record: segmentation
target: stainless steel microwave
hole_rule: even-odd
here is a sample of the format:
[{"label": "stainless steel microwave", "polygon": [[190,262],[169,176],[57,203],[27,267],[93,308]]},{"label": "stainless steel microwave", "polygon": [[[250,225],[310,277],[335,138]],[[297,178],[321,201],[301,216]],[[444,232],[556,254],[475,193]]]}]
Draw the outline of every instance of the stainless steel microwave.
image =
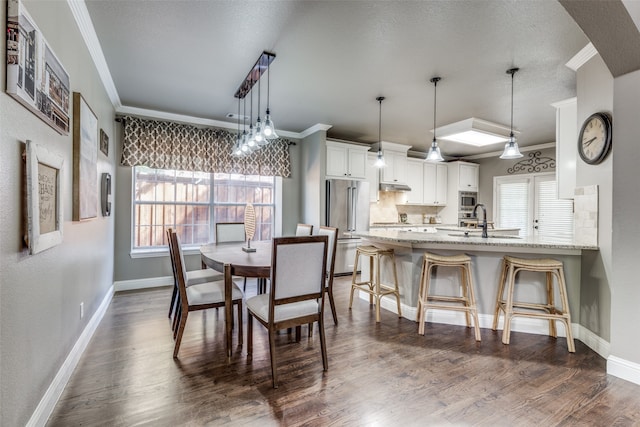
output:
[{"label": "stainless steel microwave", "polygon": [[459,192],[459,206],[460,210],[471,210],[476,205],[477,201],[477,192]]}]

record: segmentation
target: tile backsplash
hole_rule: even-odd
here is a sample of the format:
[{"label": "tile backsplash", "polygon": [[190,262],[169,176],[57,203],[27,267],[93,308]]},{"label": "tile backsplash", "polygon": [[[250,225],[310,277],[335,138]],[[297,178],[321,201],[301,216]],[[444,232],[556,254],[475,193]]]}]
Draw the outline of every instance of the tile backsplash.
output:
[{"label": "tile backsplash", "polygon": [[399,213],[407,213],[407,223],[416,224],[423,223],[423,214],[436,216],[440,208],[430,206],[408,205],[404,205],[404,194],[399,192],[387,192],[379,191],[379,201],[375,203],[370,203],[370,223],[391,223],[400,222]]},{"label": "tile backsplash", "polygon": [[579,244],[583,244],[598,245],[598,185],[591,185],[593,186],[577,187],[574,194],[574,240]]}]

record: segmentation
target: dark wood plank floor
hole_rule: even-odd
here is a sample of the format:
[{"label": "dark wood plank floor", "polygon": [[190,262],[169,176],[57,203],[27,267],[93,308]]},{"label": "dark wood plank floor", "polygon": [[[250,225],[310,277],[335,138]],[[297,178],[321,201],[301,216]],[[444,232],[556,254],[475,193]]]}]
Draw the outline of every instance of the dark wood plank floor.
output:
[{"label": "dark wood plank floor", "polygon": [[376,325],[374,311],[365,301],[357,300],[352,311],[347,310],[349,278],[340,278],[335,285],[340,325],[334,327],[328,307],[326,313],[329,371],[322,372],[318,333],[297,343],[284,332],[278,339],[280,388],[271,388],[270,366],[266,330],[255,322],[253,361],[247,361],[245,348],[236,348],[230,363],[225,359],[223,310],[190,313],[178,361],[172,358],[173,341],[166,314],[171,288],[117,293],[48,422],[48,426],[217,425],[368,425],[387,426],[459,425],[588,425],[609,426],[640,425],[640,387],[605,374],[605,360],[576,340],[576,354],[568,354],[565,340],[513,332],[509,347],[501,343],[500,334],[483,328],[481,344],[475,342],[471,328],[428,323],[425,337],[417,335],[417,324],[382,309],[382,322]]}]

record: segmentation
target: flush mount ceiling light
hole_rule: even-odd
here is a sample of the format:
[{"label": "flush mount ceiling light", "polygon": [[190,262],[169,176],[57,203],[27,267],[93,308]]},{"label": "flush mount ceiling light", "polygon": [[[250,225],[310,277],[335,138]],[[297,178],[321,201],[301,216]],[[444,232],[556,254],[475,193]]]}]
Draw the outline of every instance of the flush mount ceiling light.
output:
[{"label": "flush mount ceiling light", "polygon": [[380,168],[384,167],[386,164],[383,155],[382,151],[381,136],[381,108],[382,102],[386,97],[380,96],[375,99],[379,102],[379,128],[378,149],[377,158],[374,164],[375,167]]},{"label": "flush mount ceiling light", "polygon": [[493,144],[509,141],[510,130],[508,127],[487,121],[475,118],[470,118],[461,121],[440,127],[436,129],[440,139],[481,147]]},{"label": "flush mount ceiling light", "polygon": [[515,73],[520,69],[518,68],[512,68],[507,70],[507,74],[511,74],[511,122],[510,129],[511,129],[509,142],[505,143],[505,148],[503,154],[499,157],[502,159],[515,159],[523,157],[519,150],[513,131],[513,87],[514,77]]},{"label": "flush mount ceiling light", "polygon": [[441,80],[441,77],[434,77],[429,80],[434,84],[434,132],[432,143],[426,158],[425,161],[430,162],[440,162],[444,161],[437,143],[436,136],[435,128],[436,124],[436,96],[437,82]]}]

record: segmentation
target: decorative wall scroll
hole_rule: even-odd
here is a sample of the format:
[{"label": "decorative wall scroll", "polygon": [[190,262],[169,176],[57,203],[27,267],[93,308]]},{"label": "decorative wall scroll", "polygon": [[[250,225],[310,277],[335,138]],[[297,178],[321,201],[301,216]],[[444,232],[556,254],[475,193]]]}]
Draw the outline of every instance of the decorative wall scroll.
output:
[{"label": "decorative wall scroll", "polygon": [[62,242],[62,201],[61,186],[63,166],[63,158],[38,145],[26,140],[27,208],[27,233],[25,240],[31,254],[36,254]]},{"label": "decorative wall scroll", "polygon": [[7,93],[61,134],[67,135],[69,131],[69,99],[70,89],[69,75],[47,43],[41,32],[38,28],[20,0],[9,0],[7,10]]},{"label": "decorative wall scroll", "polygon": [[524,173],[531,173],[540,172],[547,169],[554,169],[556,166],[556,162],[554,158],[541,156],[541,150],[528,153],[528,159],[520,160],[511,167],[507,169],[507,173],[512,174],[523,172]]},{"label": "decorative wall scroll", "polygon": [[98,119],[79,92],[73,92],[73,206],[73,220],[77,221],[97,217],[98,196],[97,169],[98,134]]}]

